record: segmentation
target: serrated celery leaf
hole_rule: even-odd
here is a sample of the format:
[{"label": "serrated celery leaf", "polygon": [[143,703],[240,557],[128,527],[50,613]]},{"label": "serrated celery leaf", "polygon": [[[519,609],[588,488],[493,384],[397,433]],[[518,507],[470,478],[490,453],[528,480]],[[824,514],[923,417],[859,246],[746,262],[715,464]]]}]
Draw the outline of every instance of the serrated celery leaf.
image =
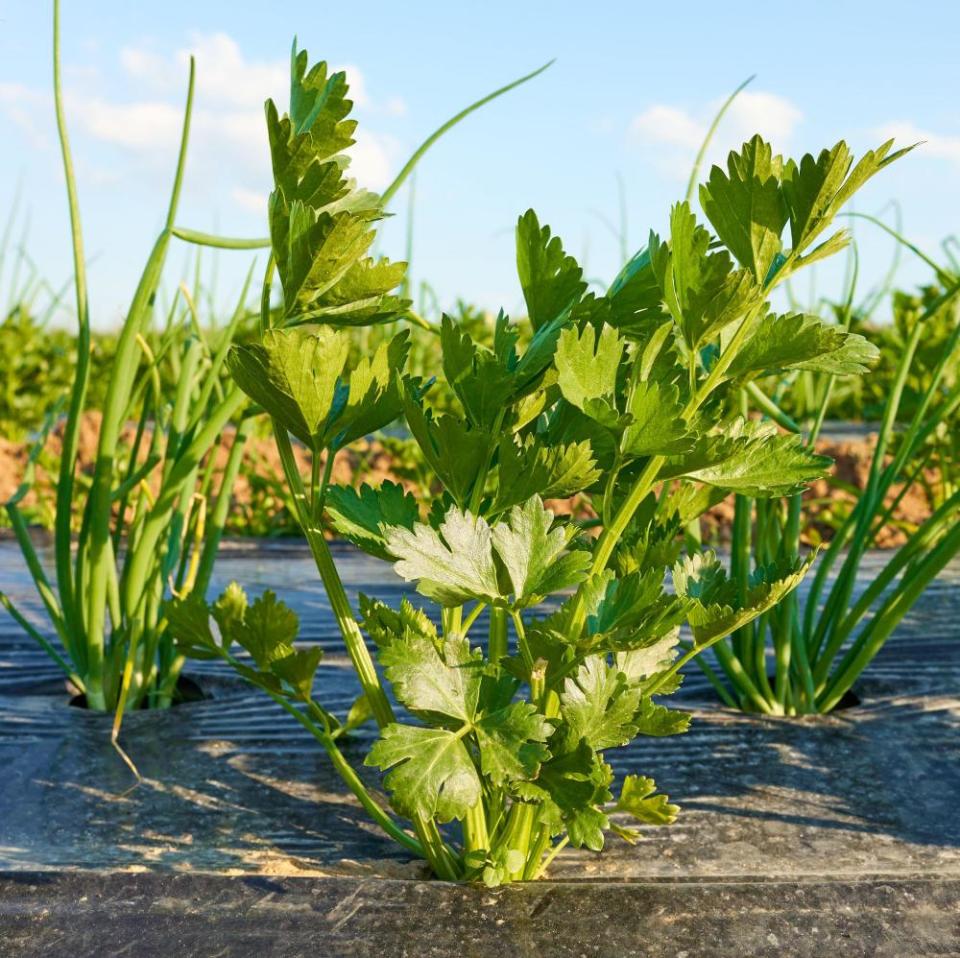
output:
[{"label": "serrated celery leaf", "polygon": [[352,487],[335,485],[327,488],[325,506],[333,527],[337,533],[350,541],[369,554],[385,559],[389,559],[382,530],[382,526],[398,526],[411,530],[419,517],[416,499],[399,485],[385,480],[379,487],[375,488],[363,483],[358,491]]},{"label": "serrated celery leaf", "polygon": [[497,513],[539,494],[545,499],[566,497],[589,488],[598,480],[601,474],[596,467],[589,440],[561,445],[548,445],[532,437],[522,443],[509,436],[503,436],[498,447],[498,482],[492,508]]},{"label": "serrated celery leaf", "polygon": [[771,146],[758,135],[743,145],[740,151],[729,153],[726,172],[717,166],[713,167],[707,182],[700,187],[701,206],[720,238],[741,265],[750,270],[757,283],[764,283],[771,266],[781,249],[781,235],[788,218],[787,207],[780,189],[780,179],[783,168],[782,158],[773,154]]},{"label": "serrated celery leaf", "polygon": [[461,736],[453,731],[396,724],[391,724],[382,729],[380,737],[365,759],[365,764],[378,767],[385,771],[384,785],[390,792],[393,806],[406,817],[435,818],[441,822],[462,819],[481,797],[481,784],[478,772]]},{"label": "serrated celery leaf", "polygon": [[799,585],[812,563],[814,557],[759,568],[751,575],[745,597],[741,598],[737,584],[728,579],[714,552],[709,551],[682,559],[674,567],[673,580],[677,593],[697,601],[689,616],[689,620],[696,642],[701,644],[730,634],[774,606]]},{"label": "serrated celery leaf", "polygon": [[[388,551],[397,558],[395,571],[409,581],[418,581],[417,590],[444,605],[459,605],[471,598],[492,603],[505,601],[512,594],[515,607],[533,604],[544,596],[576,584],[585,576],[589,561],[589,553],[576,551],[564,554],[568,539],[563,529],[551,529],[554,513],[545,509],[539,497],[534,497],[522,506],[514,506],[506,520],[492,527],[482,518],[454,507],[448,511],[438,529],[419,523],[412,531],[396,528],[385,530]],[[505,572],[506,581],[501,583],[498,573],[498,561]]]},{"label": "serrated celery leaf", "polygon": [[838,326],[825,323],[815,316],[800,314],[776,315],[768,314],[759,322],[748,340],[738,352],[728,368],[727,375],[735,380],[752,374],[775,373],[790,369],[803,369],[840,375],[860,375],[879,359],[879,350],[862,336],[850,333]]},{"label": "serrated celery leaf", "polygon": [[680,810],[678,806],[669,803],[667,795],[657,794],[654,779],[627,774],[624,778],[616,807],[618,811],[626,812],[645,824],[656,825],[666,825],[674,822]]},{"label": "serrated celery leaf", "polygon": [[605,407],[615,415],[614,401],[617,375],[625,344],[613,326],[603,326],[598,335],[592,326],[587,325],[581,330],[566,328],[561,332],[555,355],[555,363],[558,373],[558,385],[565,399],[595,419],[598,411]]},{"label": "serrated celery leaf", "polygon": [[305,444],[316,449],[327,418],[333,405],[338,380],[345,366],[349,352],[349,342],[345,335],[325,327],[312,331],[297,329],[267,331],[261,345],[232,346],[227,361],[229,371],[242,390]]},{"label": "serrated celery leaf", "polygon": [[549,226],[541,227],[534,211],[529,210],[519,218],[516,233],[516,254],[518,275],[526,304],[528,317],[535,330],[564,315],[586,290],[587,285],[582,276],[582,271],[575,259],[564,252],[560,237],[552,236]]},{"label": "serrated celery leaf", "polygon": [[483,773],[497,787],[516,781],[536,778],[542,763],[550,759],[550,753],[545,744],[554,728],[529,702],[515,702],[485,715],[475,723],[474,730],[480,750],[480,762]]},{"label": "serrated celery leaf", "polygon": [[440,647],[428,637],[415,630],[408,629],[380,648],[379,658],[398,700],[410,711],[418,716],[432,718],[438,716],[456,720],[456,728],[473,720],[478,701],[483,661],[479,651],[472,651],[466,638],[454,635],[447,636]]}]

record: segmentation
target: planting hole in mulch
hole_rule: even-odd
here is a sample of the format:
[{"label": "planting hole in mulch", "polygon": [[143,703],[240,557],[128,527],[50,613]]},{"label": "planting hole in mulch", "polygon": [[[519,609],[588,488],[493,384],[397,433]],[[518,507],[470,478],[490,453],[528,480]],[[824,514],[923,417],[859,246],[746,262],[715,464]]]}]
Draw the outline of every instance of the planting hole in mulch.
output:
[{"label": "planting hole in mulch", "polygon": [[[186,675],[181,675],[178,679],[171,707],[202,701],[213,696],[207,694],[198,680]],[[71,696],[68,702],[68,706],[87,710],[86,694],[80,693]],[[140,711],[150,711],[149,706],[145,703],[140,706]],[[112,722],[112,715],[109,716]]]}]

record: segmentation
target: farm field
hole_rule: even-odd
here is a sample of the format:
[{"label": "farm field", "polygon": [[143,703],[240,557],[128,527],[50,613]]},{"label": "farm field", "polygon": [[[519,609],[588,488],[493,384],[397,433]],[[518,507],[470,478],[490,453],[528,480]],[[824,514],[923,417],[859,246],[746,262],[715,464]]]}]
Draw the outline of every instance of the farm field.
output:
[{"label": "farm field", "polygon": [[[697,113],[653,100],[631,117],[628,135],[651,155],[642,177],[616,172],[616,215],[581,204],[594,231],[571,224],[572,173],[557,179],[561,158],[582,170],[581,142],[550,151],[548,130],[578,118],[594,172],[620,156],[607,131],[616,102],[617,57],[592,70],[607,114],[582,115],[584,90],[550,60],[474,91],[451,108],[432,77],[427,128],[406,127],[407,102],[368,87],[344,23],[326,52],[294,40],[288,56],[248,61],[231,35],[199,31],[170,57],[158,37],[125,41],[112,62],[96,41],[126,27],[53,0],[44,19],[52,83],[0,82],[0,114],[19,130],[27,171],[0,231],[0,757],[0,954],[210,954],[374,954],[945,955],[960,951],[960,839],[951,802],[960,784],[960,245],[929,237],[945,210],[917,199],[926,160],[953,157],[952,140],[902,120],[876,125],[834,97],[826,128],[750,77]],[[515,175],[470,197],[506,136],[489,137],[499,116],[528,123],[534,144],[515,139]],[[125,100],[98,93],[109,68],[126,77]],[[475,135],[451,182],[443,156]],[[907,83],[923,123],[925,71]],[[411,95],[423,96],[419,61],[410,64]],[[129,237],[150,223],[139,262]],[[559,20],[545,32],[563,46],[569,27]],[[696,57],[656,50],[670,67]],[[553,77],[570,102],[560,114]],[[30,238],[36,202],[42,240]]]}]

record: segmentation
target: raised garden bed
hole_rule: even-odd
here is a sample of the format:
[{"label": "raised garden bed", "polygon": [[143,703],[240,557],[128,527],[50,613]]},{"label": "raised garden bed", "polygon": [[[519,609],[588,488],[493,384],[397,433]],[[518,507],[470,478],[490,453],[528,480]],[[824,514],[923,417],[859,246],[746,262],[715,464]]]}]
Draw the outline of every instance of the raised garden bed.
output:
[{"label": "raised garden bed", "polygon": [[[554,862],[547,882],[493,891],[423,880],[422,869],[393,844],[374,833],[310,737],[265,697],[211,666],[192,665],[192,673],[211,698],[163,712],[130,715],[122,739],[145,780],[137,787],[109,741],[109,720],[69,706],[68,696],[45,656],[4,617],[0,627],[0,953],[25,955],[132,953],[326,955],[656,955],[948,955],[960,952],[960,695],[960,566],[954,565],[931,587],[856,688],[862,703],[826,718],[791,720],[749,717],[720,708],[694,667],[680,695],[696,720],[684,737],[645,740],[613,754],[615,764],[653,775],[683,811],[674,827],[645,829],[645,840],[633,848],[612,838],[605,853],[567,852]],[[226,548],[217,569],[218,584],[237,577],[253,591],[272,587],[299,611],[306,636],[329,650],[317,676],[325,703],[344,712],[357,691],[305,548],[251,544]],[[337,558],[352,599],[359,589],[394,602],[405,588],[383,564],[345,552]],[[15,545],[0,543],[0,585],[28,607],[31,588]],[[368,744],[362,731],[347,752],[356,763]],[[862,574],[878,566],[871,556]]]}]

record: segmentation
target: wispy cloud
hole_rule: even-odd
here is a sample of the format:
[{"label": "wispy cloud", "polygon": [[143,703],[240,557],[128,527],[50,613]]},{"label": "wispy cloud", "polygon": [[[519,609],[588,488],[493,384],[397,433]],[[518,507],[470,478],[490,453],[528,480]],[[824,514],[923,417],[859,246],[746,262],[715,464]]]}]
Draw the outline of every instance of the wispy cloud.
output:
[{"label": "wispy cloud", "polygon": [[900,146],[910,143],[923,142],[917,153],[917,155],[944,160],[960,166],[960,135],[942,134],[923,129],[908,121],[895,121],[884,125],[877,131],[877,135],[883,139],[894,138]]},{"label": "wispy cloud", "polygon": [[[654,104],[633,118],[629,129],[631,137],[642,144],[666,148],[657,151],[656,162],[679,178],[686,177],[690,165],[723,101],[717,100],[693,111],[669,104]],[[761,91],[742,91],[732,103],[719,128],[707,157],[708,164],[720,161],[730,149],[757,133],[771,141],[776,149],[782,150],[787,147],[796,128],[803,118],[801,111],[788,99],[772,93]]]},{"label": "wispy cloud", "polygon": [[[122,95],[106,89],[98,71],[73,72],[65,99],[70,122],[82,133],[99,142],[118,148],[138,163],[167,172],[168,158],[178,143],[183,119],[183,104],[191,54],[196,60],[197,76],[189,158],[190,182],[201,189],[214,184],[245,209],[263,213],[270,175],[263,106],[269,96],[284,104],[289,82],[289,62],[285,59],[262,61],[247,59],[237,41],[225,33],[191,34],[186,44],[167,54],[146,45],[122,47],[118,65],[125,79]],[[400,147],[394,139],[362,126],[353,152],[352,173],[366,186],[379,190],[388,184],[396,165]],[[24,130],[32,147],[49,147],[45,126],[34,119],[49,113],[50,94],[17,84],[0,84],[0,109]],[[358,110],[399,116],[406,108],[399,98],[385,98],[382,105],[372,103],[363,74],[355,65],[345,65],[351,96]],[[130,160],[109,160],[131,171]]]},{"label": "wispy cloud", "polygon": [[30,145],[35,149],[45,149],[48,144],[48,138],[44,130],[37,121],[39,109],[47,106],[49,99],[46,95],[19,83],[3,81],[0,85],[0,108],[24,133]]}]

